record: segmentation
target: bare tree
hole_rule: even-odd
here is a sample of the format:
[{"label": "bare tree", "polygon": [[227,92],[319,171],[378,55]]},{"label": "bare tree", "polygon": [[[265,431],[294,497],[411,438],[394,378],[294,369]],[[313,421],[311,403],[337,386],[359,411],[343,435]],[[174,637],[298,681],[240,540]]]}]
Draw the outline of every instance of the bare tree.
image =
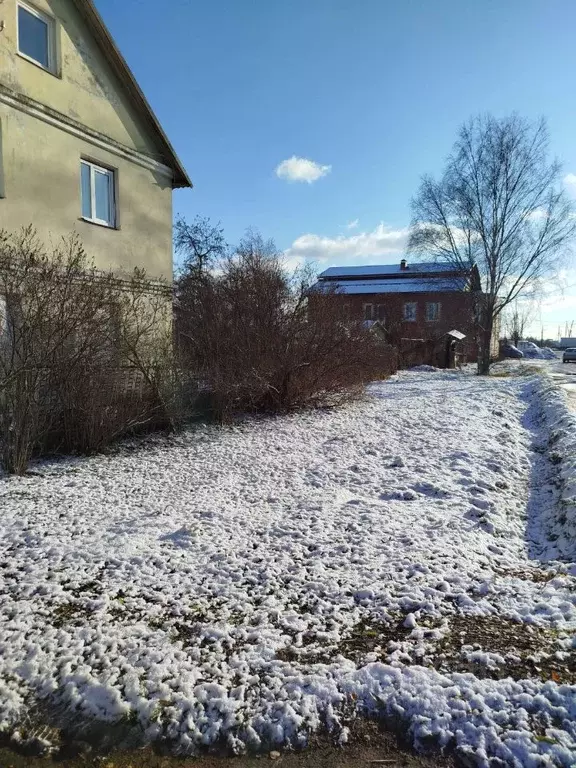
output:
[{"label": "bare tree", "polygon": [[533,302],[529,301],[521,301],[515,298],[506,308],[503,313],[503,325],[505,334],[511,341],[517,347],[519,340],[524,338],[526,330],[533,320],[535,313],[535,306]]},{"label": "bare tree", "polygon": [[532,123],[515,115],[500,119],[488,115],[473,118],[461,128],[443,175],[439,181],[427,176],[422,179],[419,191],[412,203],[413,218],[409,249],[427,257],[447,262],[459,269],[469,269],[474,263],[479,269],[481,286],[476,293],[476,318],[479,345],[478,374],[488,374],[490,368],[492,335],[504,309],[528,290],[534,290],[539,280],[555,271],[558,261],[567,250],[575,230],[571,204],[561,186],[559,164],[548,159],[548,131],[544,120]]},{"label": "bare tree", "polygon": [[183,257],[182,274],[194,277],[214,267],[216,263],[226,255],[227,247],[222,228],[218,225],[212,225],[209,219],[204,217],[196,217],[192,223],[188,223],[182,216],[178,216],[175,223],[174,244],[176,252]]}]

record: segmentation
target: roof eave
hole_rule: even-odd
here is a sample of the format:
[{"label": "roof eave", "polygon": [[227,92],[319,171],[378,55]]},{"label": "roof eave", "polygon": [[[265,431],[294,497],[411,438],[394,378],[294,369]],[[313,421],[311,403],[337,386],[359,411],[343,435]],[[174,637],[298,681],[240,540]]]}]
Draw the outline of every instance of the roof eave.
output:
[{"label": "roof eave", "polygon": [[164,147],[166,159],[174,174],[172,184],[172,188],[192,188],[193,184],[185,169],[135,78],[129,66],[120,51],[92,0],[75,0],[76,5],[100,45],[105,52],[109,63],[128,92],[135,106],[157,135]]}]

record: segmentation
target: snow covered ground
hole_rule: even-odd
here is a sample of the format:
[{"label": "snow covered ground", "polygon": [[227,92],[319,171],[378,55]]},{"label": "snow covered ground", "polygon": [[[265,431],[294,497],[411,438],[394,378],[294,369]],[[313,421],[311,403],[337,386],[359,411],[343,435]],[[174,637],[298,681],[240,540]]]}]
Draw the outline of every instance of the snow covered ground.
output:
[{"label": "snow covered ground", "polygon": [[548,377],[520,376],[482,380],[465,373],[408,372],[371,388],[367,399],[340,410],[249,422],[226,430],[205,427],[180,437],[126,448],[118,455],[39,466],[35,476],[0,481],[0,721],[7,730],[17,728],[36,701],[68,722],[92,719],[126,723],[149,739],[165,739],[183,753],[220,741],[237,750],[275,744],[304,745],[310,732],[326,724],[345,743],[348,719],[358,713],[372,713],[408,730],[416,748],[455,748],[469,766],[576,766],[576,494],[576,420],[566,406],[567,397]]}]

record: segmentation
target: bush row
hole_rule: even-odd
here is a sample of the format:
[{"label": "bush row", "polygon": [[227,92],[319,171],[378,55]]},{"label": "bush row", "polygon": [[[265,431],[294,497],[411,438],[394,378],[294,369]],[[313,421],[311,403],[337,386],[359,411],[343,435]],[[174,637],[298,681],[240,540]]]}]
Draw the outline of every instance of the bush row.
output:
[{"label": "bush row", "polygon": [[230,421],[240,412],[282,412],[305,407],[334,406],[362,393],[365,383],[388,375],[396,369],[396,353],[361,324],[346,322],[340,298],[335,293],[315,291],[307,274],[288,275],[274,246],[251,234],[234,253],[224,254],[217,264],[186,262],[176,286],[173,315],[173,288],[149,279],[141,269],[121,279],[113,273],[97,271],[75,235],[46,250],[31,227],[15,235],[0,232],[0,432],[3,467],[10,473],[24,473],[33,457],[56,453],[91,453],[124,436],[154,429],[180,427],[202,407],[220,422]]}]

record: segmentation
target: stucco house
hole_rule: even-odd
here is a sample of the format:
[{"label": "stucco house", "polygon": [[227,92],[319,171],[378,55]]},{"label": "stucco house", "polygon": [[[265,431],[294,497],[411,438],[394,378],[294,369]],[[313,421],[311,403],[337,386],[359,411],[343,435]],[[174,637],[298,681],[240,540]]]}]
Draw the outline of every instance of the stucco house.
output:
[{"label": "stucco house", "polygon": [[0,228],[16,229],[33,223],[43,240],[56,239],[75,230],[98,267],[127,273],[137,266],[145,268],[151,278],[172,280],[172,190],[191,186],[190,179],[91,0],[1,0],[0,5]]}]

